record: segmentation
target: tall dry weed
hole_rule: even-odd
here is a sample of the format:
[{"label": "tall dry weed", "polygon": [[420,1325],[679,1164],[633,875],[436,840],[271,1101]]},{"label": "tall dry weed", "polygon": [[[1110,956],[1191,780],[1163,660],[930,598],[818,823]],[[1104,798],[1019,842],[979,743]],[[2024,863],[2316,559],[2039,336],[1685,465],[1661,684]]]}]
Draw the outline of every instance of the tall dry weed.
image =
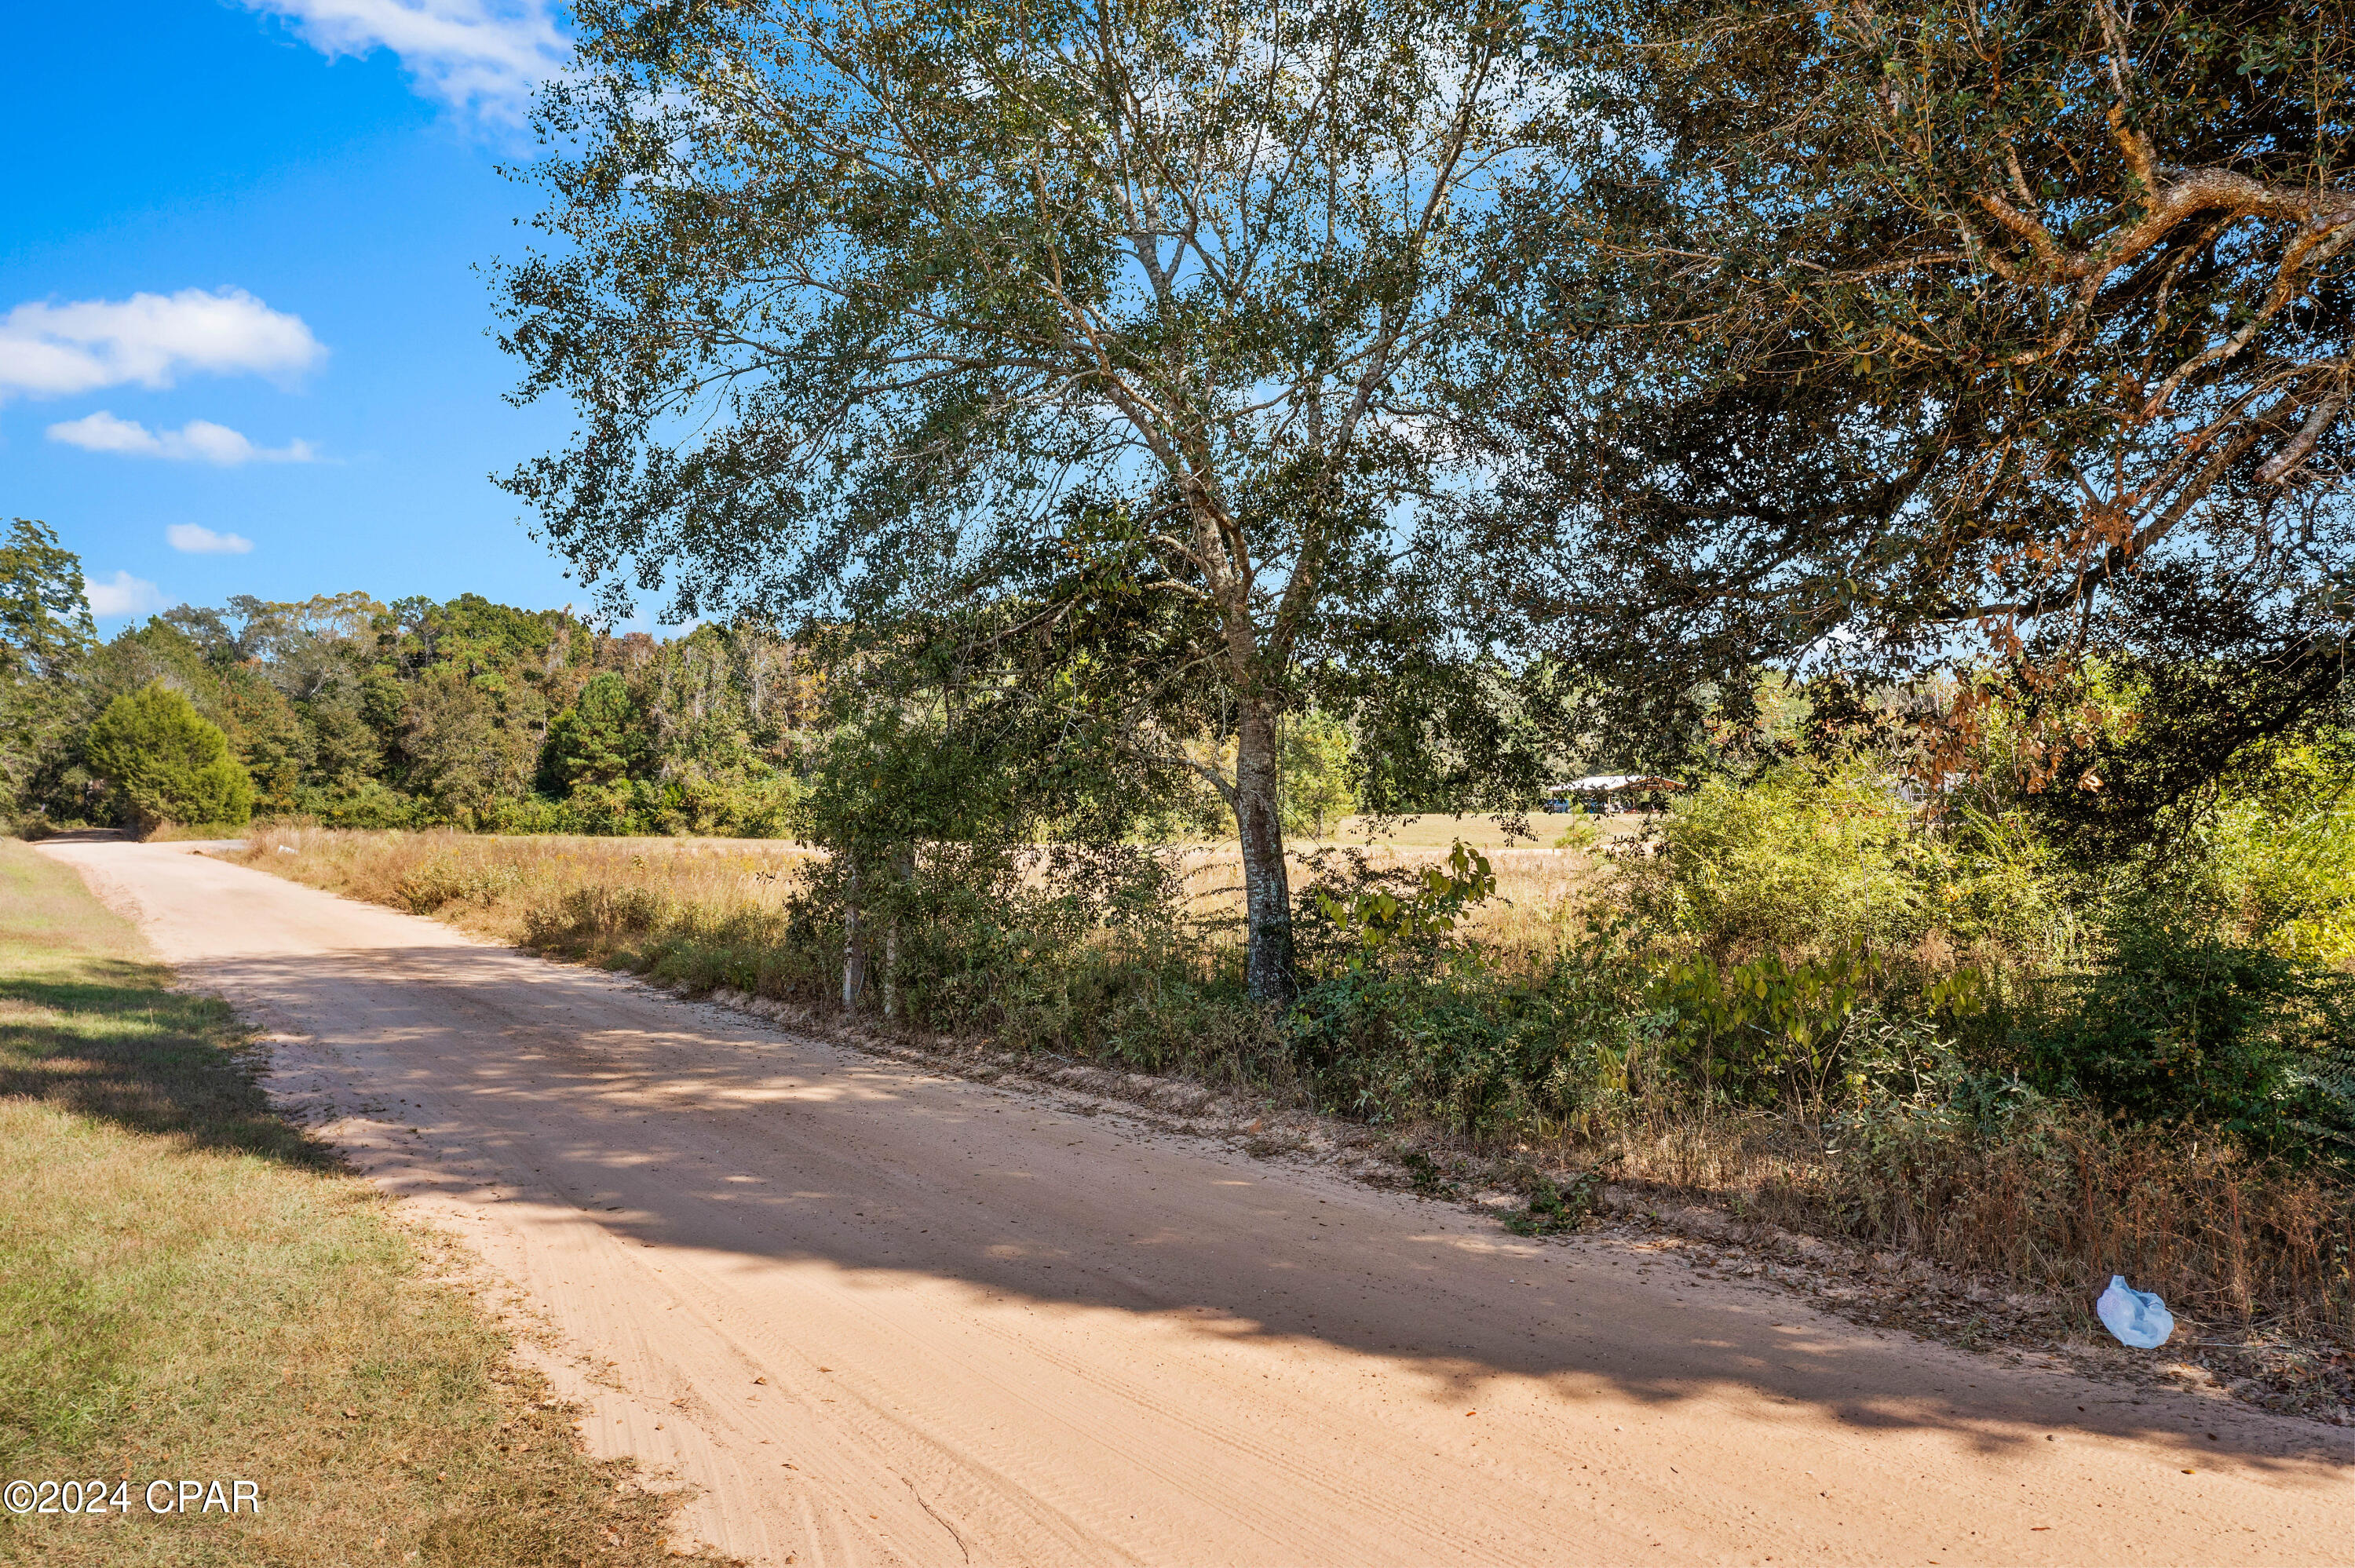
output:
[{"label": "tall dry weed", "polygon": [[2063,1107],[2045,1106],[2001,1128],[1925,1118],[1834,1132],[1785,1113],[1762,1109],[1732,1116],[1656,1109],[1575,1151],[1635,1181],[1792,1230],[1892,1248],[2018,1287],[2088,1301],[2115,1273],[2163,1295],[2185,1317],[2220,1323],[2268,1323],[2297,1333],[2355,1334],[2355,1193],[2328,1177],[2255,1160],[2224,1140],[2200,1140],[2176,1128],[2112,1125]]}]

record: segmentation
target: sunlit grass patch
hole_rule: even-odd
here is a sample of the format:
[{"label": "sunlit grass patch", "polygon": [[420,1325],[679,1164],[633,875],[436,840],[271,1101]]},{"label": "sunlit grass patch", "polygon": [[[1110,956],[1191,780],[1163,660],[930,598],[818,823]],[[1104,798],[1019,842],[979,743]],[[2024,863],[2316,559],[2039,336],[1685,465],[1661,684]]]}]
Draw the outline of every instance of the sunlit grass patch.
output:
[{"label": "sunlit grass patch", "polygon": [[[0,842],[0,1479],[123,1483],[128,1512],[0,1514],[0,1561],[75,1564],[408,1562],[491,1564],[657,1562],[667,1504],[627,1481],[624,1466],[590,1463],[541,1379],[512,1360],[509,1340],[471,1299],[438,1241],[398,1225],[389,1204],[270,1108],[228,1009],[170,991],[129,926],[97,906],[71,871],[13,842]],[[144,1488],[159,1479],[255,1483],[261,1511],[151,1514]]]}]

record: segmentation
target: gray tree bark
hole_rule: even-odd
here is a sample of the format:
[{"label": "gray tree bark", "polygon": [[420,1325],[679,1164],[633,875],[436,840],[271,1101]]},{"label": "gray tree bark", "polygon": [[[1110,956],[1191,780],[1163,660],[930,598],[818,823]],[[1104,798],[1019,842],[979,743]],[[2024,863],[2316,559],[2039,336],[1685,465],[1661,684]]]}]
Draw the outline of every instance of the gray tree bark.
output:
[{"label": "gray tree bark", "polygon": [[857,1012],[866,988],[865,956],[861,942],[860,874],[854,859],[849,866],[844,914],[845,933],[842,974],[842,1004],[846,1011]]},{"label": "gray tree bark", "polygon": [[1244,702],[1239,724],[1234,801],[1242,857],[1249,936],[1246,978],[1252,998],[1266,1005],[1287,1008],[1295,998],[1297,986],[1292,930],[1292,914],[1279,812],[1279,716],[1273,705],[1262,699]]}]

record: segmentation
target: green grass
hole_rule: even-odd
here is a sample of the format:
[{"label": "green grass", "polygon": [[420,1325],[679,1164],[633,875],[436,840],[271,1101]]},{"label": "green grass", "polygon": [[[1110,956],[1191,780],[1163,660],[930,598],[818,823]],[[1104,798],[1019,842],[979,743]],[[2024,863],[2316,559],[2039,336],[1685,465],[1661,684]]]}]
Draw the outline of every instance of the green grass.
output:
[{"label": "green grass", "polygon": [[129,1479],[133,1499],[148,1479],[247,1479],[259,1484],[262,1510],[236,1516],[0,1514],[0,1561],[45,1564],[618,1563],[659,1562],[667,1504],[626,1483],[624,1466],[589,1462],[561,1409],[446,1266],[447,1244],[398,1224],[391,1205],[270,1108],[234,1019],[218,1001],[176,993],[131,927],[97,905],[69,869],[0,840],[0,1480]]}]

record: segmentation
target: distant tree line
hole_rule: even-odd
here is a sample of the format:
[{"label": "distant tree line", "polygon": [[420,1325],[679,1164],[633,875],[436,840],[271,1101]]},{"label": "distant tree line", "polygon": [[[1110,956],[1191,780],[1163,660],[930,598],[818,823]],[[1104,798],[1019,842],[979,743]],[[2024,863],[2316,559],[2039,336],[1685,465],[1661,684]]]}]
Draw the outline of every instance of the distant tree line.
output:
[{"label": "distant tree line", "polygon": [[[239,595],[220,608],[177,607],[100,643],[89,615],[79,561],[45,524],[17,519],[0,547],[0,807],[52,822],[244,821],[250,814],[367,829],[451,825],[483,831],[806,837],[818,819],[860,809],[853,798],[823,810],[807,800],[847,732],[872,727],[878,703],[837,649],[796,643],[758,625],[701,625],[666,641],[641,630],[612,635],[569,609],[526,610],[465,593],[445,602],[343,593],[283,603]],[[1335,719],[1312,714],[1292,724],[1285,745],[1286,824],[1319,832],[1355,808],[1351,736]],[[1182,777],[1147,800],[1125,800],[1114,814],[1118,830],[1165,835],[1213,831],[1221,806],[1206,787]],[[921,710],[902,726],[925,734]]]},{"label": "distant tree line", "polygon": [[466,593],[443,603],[418,597],[382,602],[357,591],[285,603],[237,595],[224,608],[175,608],[101,644],[91,636],[78,564],[42,526],[19,520],[12,530],[0,701],[7,712],[7,782],[14,808],[59,821],[111,821],[125,813],[116,789],[123,766],[92,747],[91,728],[116,700],[161,687],[218,731],[250,781],[252,811],[360,828],[453,824],[483,830],[775,835],[799,792],[794,760],[820,717],[823,683],[791,642],[752,627],[702,626],[666,642],[642,632],[606,634],[569,610],[522,610]]}]

